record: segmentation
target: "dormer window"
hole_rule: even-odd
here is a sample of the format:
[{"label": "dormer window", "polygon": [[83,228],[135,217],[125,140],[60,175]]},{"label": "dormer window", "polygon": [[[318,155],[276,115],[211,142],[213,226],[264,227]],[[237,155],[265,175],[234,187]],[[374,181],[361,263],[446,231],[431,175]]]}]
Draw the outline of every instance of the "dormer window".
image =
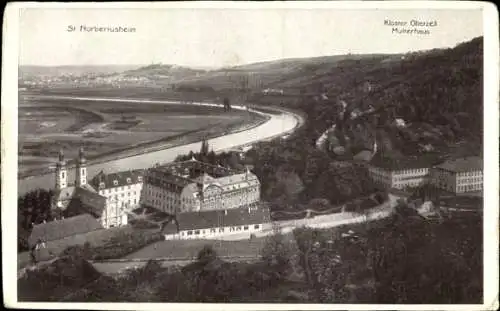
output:
[{"label": "dormer window", "polygon": [[114,180],[113,183],[114,186],[117,186],[118,185],[118,181],[116,180]]},{"label": "dormer window", "polygon": [[101,188],[101,189],[105,187],[105,183],[104,182],[100,182],[99,184],[99,188]]},{"label": "dormer window", "polygon": [[127,178],[127,183],[131,184],[129,183],[131,183],[131,178]]},{"label": "dormer window", "polygon": [[142,176],[139,176],[138,178],[138,182],[139,180],[140,182],[143,180]]}]

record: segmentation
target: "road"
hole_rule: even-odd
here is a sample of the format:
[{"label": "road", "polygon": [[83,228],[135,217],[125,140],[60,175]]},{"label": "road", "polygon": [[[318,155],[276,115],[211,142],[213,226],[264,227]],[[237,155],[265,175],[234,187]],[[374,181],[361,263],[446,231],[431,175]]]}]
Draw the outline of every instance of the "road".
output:
[{"label": "road", "polygon": [[[284,234],[292,232],[296,228],[305,226],[311,228],[331,228],[345,225],[361,223],[386,218],[393,214],[395,206],[397,206],[399,197],[389,193],[389,200],[366,211],[366,213],[362,214],[347,212],[336,213],[316,216],[315,217],[292,220],[273,221],[273,224],[281,229],[279,230]],[[248,240],[249,238],[249,233],[236,233],[220,237],[214,237],[213,239],[229,241]],[[251,232],[258,238],[268,236],[274,234],[273,228],[271,228],[258,232]],[[210,239],[208,236],[206,239]]]},{"label": "road", "polygon": [[[340,213],[314,217],[315,218],[287,221],[281,221],[277,222],[280,228],[282,233],[286,234],[292,232],[296,227],[306,226],[312,228],[330,228],[350,224],[360,223],[384,218],[389,216],[393,213],[393,209],[397,203],[398,197],[391,194],[389,200],[379,206],[373,208],[365,215],[359,215],[351,213]],[[144,266],[148,260],[142,259],[119,259],[117,260],[111,260],[107,261],[93,262],[94,267],[100,272],[106,274],[114,274],[130,268]],[[174,259],[176,258],[167,259],[161,258],[160,260],[162,266],[166,267],[175,265],[184,266],[194,261],[194,259]],[[220,258],[227,261],[252,262],[258,260],[258,257],[251,256],[233,256]],[[248,234],[225,236],[222,240],[248,240]],[[274,230],[266,230],[266,231],[255,233],[256,237],[262,237],[274,234]]]},{"label": "road", "polygon": [[[273,138],[291,132],[303,123],[302,117],[287,111],[280,110],[281,114],[270,114],[249,108],[249,111],[269,117],[268,121],[253,128],[243,131],[231,133],[208,140],[210,147],[216,152]],[[201,142],[193,143],[149,152],[104,162],[89,165],[87,169],[88,175],[93,176],[103,170],[107,173],[109,173],[132,169],[143,169],[151,167],[157,163],[166,163],[171,162],[179,155],[188,153],[191,151],[196,152],[200,150]],[[38,188],[48,189],[53,187],[55,183],[55,177],[53,173],[25,178],[18,181],[18,195],[21,195],[31,190]],[[166,104],[178,104],[181,102],[169,101],[131,99],[117,99],[84,97],[64,97],[65,99],[80,100],[111,101],[124,102]],[[220,106],[222,105],[211,103],[191,103],[188,105],[211,106]],[[74,169],[68,171],[68,180],[74,180],[75,175]],[[240,106],[232,106],[233,109],[247,109],[246,107]]]}]

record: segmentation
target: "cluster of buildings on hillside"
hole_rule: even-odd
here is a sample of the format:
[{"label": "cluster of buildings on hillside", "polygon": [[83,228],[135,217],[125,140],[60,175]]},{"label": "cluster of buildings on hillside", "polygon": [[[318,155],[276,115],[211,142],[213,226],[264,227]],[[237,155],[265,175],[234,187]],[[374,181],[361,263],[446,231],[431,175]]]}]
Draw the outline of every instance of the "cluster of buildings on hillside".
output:
[{"label": "cluster of buildings on hillside", "polygon": [[[250,234],[270,228],[270,211],[260,203],[260,183],[256,175],[249,170],[237,171],[221,166],[201,162],[193,158],[187,161],[172,163],[143,170],[125,171],[107,174],[102,171],[91,178],[87,175],[86,161],[83,149],[80,149],[76,165],[76,179],[73,185],[68,182],[68,168],[62,151],[57,162],[55,189],[51,207],[56,220],[35,225],[30,240],[43,240],[68,233],[79,234],[87,228],[108,228],[126,225],[133,209],[146,206],[170,215],[175,215],[173,222],[164,227],[165,239],[181,239],[204,238],[232,234]],[[470,157],[451,160],[431,167],[410,161],[370,161],[376,151],[376,143],[373,150],[358,162],[363,162],[372,180],[388,189],[403,189],[429,183],[445,191],[457,194],[481,191],[483,182],[483,166],[481,157]],[[75,216],[84,219],[87,225],[75,226],[66,224],[74,222]]]},{"label": "cluster of buildings on hillside", "polygon": [[69,85],[79,87],[86,87],[107,85],[112,86],[118,86],[123,83],[133,83],[137,85],[154,85],[155,81],[147,77],[139,76],[130,76],[122,74],[113,75],[109,74],[89,73],[90,74],[74,75],[70,74],[64,75],[46,75],[23,77],[19,77],[18,82],[19,86],[27,88],[35,88],[39,87],[50,88],[55,88]]},{"label": "cluster of buildings on hillside", "polygon": [[193,158],[187,161],[173,163],[144,170],[125,171],[107,174],[102,171],[89,179],[84,152],[81,148],[76,163],[76,179],[73,185],[68,182],[68,168],[62,152],[60,152],[55,174],[56,175],[55,190],[51,205],[55,220],[35,225],[32,232],[37,234],[29,240],[45,240],[55,234],[49,232],[61,227],[66,227],[66,223],[72,222],[75,216],[89,215],[99,223],[100,228],[108,228],[126,225],[131,211],[141,206],[147,206],[171,215],[175,215],[175,233],[170,227],[166,228],[169,237],[188,238],[206,235],[213,235],[260,231],[265,228],[265,224],[270,222],[269,209],[260,205],[260,183],[256,175],[249,170],[237,171],[221,166],[201,162]]}]

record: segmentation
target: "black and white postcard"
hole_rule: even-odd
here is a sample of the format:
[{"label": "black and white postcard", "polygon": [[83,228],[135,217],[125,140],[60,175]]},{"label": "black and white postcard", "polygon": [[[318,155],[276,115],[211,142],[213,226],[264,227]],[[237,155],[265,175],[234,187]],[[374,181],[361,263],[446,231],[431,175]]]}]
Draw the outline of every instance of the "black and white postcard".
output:
[{"label": "black and white postcard", "polygon": [[498,306],[498,197],[499,56],[498,11],[492,3],[449,1],[392,1],[188,2],[138,3],[10,3],[5,9],[2,45],[2,246],[5,307],[34,309],[180,310],[496,310]]}]

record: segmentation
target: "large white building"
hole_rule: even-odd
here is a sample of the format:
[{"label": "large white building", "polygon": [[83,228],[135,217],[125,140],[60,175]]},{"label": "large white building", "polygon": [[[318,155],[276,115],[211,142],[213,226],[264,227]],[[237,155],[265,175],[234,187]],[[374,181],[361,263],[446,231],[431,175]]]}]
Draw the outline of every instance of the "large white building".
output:
[{"label": "large white building", "polygon": [[430,166],[410,161],[397,161],[375,164],[370,162],[369,169],[369,175],[375,182],[380,184],[387,188],[403,189],[407,187],[416,187],[428,182],[438,188],[457,194],[462,193],[482,191],[483,187],[483,160],[479,157],[467,157],[446,161],[438,165]]},{"label": "large white building", "polygon": [[106,201],[106,207],[103,211],[103,227],[110,227],[128,224],[127,223],[127,213],[139,206],[143,183],[143,170],[136,170],[134,171],[124,171],[116,173],[106,174],[102,171],[95,176],[91,181],[93,188],[97,190],[99,195],[105,197]]},{"label": "large white building", "polygon": [[417,187],[422,185],[428,181],[429,172],[429,168],[424,164],[413,163],[409,161],[400,162],[396,161],[395,162],[377,163],[371,163],[368,168],[369,174],[373,181],[387,188],[403,189],[407,187]]},{"label": "large white building", "polygon": [[96,218],[104,228],[108,228],[127,224],[127,212],[132,208],[138,205],[142,186],[142,171],[129,171],[105,175],[102,171],[88,183],[86,160],[84,155],[83,148],[81,148],[76,163],[76,179],[74,184],[69,184],[68,179],[68,168],[62,150],[59,155],[59,160],[56,166],[56,178],[54,195],[52,198],[52,209],[59,219],[63,217],[70,217],[82,214],[89,214]]},{"label": "large white building", "polygon": [[438,188],[455,193],[461,193],[482,191],[483,187],[483,160],[479,157],[467,157],[447,161],[435,166],[431,170],[431,182]]},{"label": "large white building", "polygon": [[172,163],[164,166],[158,166],[147,170],[141,199],[141,203],[170,214],[174,214],[186,212],[214,210],[224,210],[249,206],[260,201],[260,183],[257,177],[248,170],[239,172],[220,166],[216,166],[198,161],[194,158],[188,161]]}]

